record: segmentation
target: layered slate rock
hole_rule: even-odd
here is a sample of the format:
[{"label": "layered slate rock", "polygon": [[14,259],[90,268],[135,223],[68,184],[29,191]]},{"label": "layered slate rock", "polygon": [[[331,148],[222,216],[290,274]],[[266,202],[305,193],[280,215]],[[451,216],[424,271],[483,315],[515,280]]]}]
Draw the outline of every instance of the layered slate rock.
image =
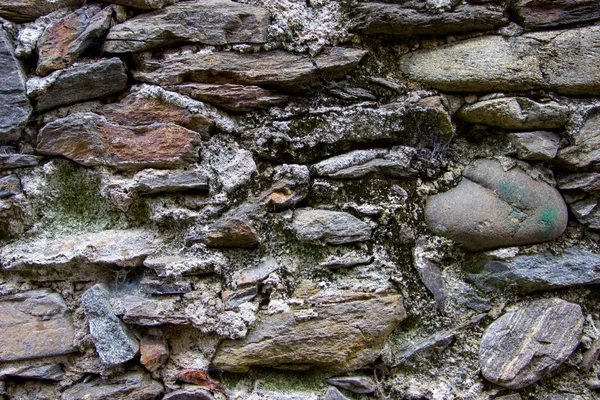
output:
[{"label": "layered slate rock", "polygon": [[375,383],[370,379],[365,377],[359,376],[351,376],[347,377],[343,377],[333,378],[327,379],[327,383],[331,384],[331,385],[345,389],[358,394],[371,394],[375,392],[376,388]]},{"label": "layered slate rock", "polygon": [[6,31],[0,28],[0,70],[2,70],[2,78],[0,81],[0,142],[13,141],[17,140],[21,137],[21,132],[28,120],[31,113],[31,107],[29,104],[26,93],[26,76],[21,65],[14,55],[14,46],[11,39]]},{"label": "layered slate rock", "polygon": [[35,280],[60,280],[74,277],[85,281],[92,279],[109,266],[111,271],[115,266],[123,268],[141,266],[144,259],[161,243],[150,234],[142,230],[109,230],[96,233],[79,235],[53,240],[40,239],[32,242],[16,242],[3,247],[0,253],[0,261],[6,271],[29,273]]},{"label": "layered slate rock", "polygon": [[428,198],[425,211],[425,216],[428,227],[438,234],[447,237],[464,245],[468,250],[477,251],[499,247],[537,243],[555,239],[563,233],[567,224],[567,207],[558,191],[544,182],[535,180],[518,167],[506,171],[498,161],[490,160],[478,160],[465,170],[463,179],[458,186],[447,192]]},{"label": "layered slate rock", "polygon": [[136,170],[146,168],[179,168],[195,163],[197,159],[200,137],[198,133],[172,123],[159,123],[137,126],[123,126],[110,122],[104,117],[91,113],[76,113],[48,124],[39,131],[37,152],[41,154],[66,157],[85,166],[109,166],[124,170]]},{"label": "layered slate rock", "polygon": [[598,169],[600,157],[600,110],[594,109],[588,115],[584,124],[580,129],[572,134],[571,138],[570,145],[559,150],[557,157],[557,161],[570,169],[584,169],[589,168]]},{"label": "layered slate rock", "polygon": [[294,206],[307,197],[309,191],[310,177],[309,168],[303,165],[288,164],[284,164],[278,168],[274,178],[276,181],[271,187],[260,195],[259,204],[264,208],[270,211],[276,211],[285,209]]},{"label": "layered slate rock", "polygon": [[130,360],[135,357],[139,350],[139,344],[137,340],[125,325],[116,315],[110,303],[110,295],[108,289],[105,284],[96,284],[86,291],[81,298],[81,303],[84,309],[85,314],[89,324],[89,329],[92,336],[97,353],[104,364],[114,366]]},{"label": "layered slate rock", "polygon": [[72,13],[59,20],[56,24],[46,28],[37,42],[38,62],[36,71],[38,75],[45,75],[55,70],[68,67],[86,50],[93,41],[98,39],[107,32],[110,26],[113,11],[113,7],[103,7],[99,5],[90,5],[78,9]]},{"label": "layered slate rock", "polygon": [[552,129],[559,128],[565,125],[568,120],[569,115],[568,108],[555,102],[540,103],[524,97],[508,97],[483,101],[462,107],[457,114],[458,117],[468,122],[477,123],[500,127],[506,129]]},{"label": "layered slate rock", "polygon": [[587,197],[579,201],[575,201],[569,205],[571,211],[574,215],[578,222],[592,229],[600,229],[600,214],[599,199],[595,196]]},{"label": "layered slate rock", "polygon": [[76,350],[73,345],[74,337],[74,330],[67,306],[62,296],[47,289],[40,289],[12,295],[0,297],[0,313],[2,317],[0,321],[0,362],[46,357],[70,353]]},{"label": "layered slate rock", "polygon": [[244,372],[253,366],[258,366],[297,369],[316,367],[333,372],[352,371],[374,361],[379,356],[384,340],[406,315],[400,295],[377,296],[372,294],[341,291],[318,293],[305,299],[305,304],[311,304],[310,308],[293,307],[290,311],[274,314],[261,313],[257,324],[244,339],[234,341],[228,340],[221,344],[213,360],[213,366],[233,372]]},{"label": "layered slate rock", "polygon": [[496,290],[510,289],[520,292],[528,292],[586,285],[600,284],[600,256],[596,254],[577,248],[569,248],[558,256],[549,252],[532,255],[522,255],[508,261],[498,260],[488,260],[474,267],[476,273],[468,275],[468,280],[479,288],[489,291]]},{"label": "layered slate rock", "polygon": [[338,245],[370,240],[372,231],[368,224],[350,214],[343,212],[306,208],[294,211],[294,218],[292,222],[292,228],[296,233],[298,239],[303,241],[318,244]]},{"label": "layered slate rock", "polygon": [[184,275],[200,275],[212,273],[220,270],[226,264],[226,260],[218,256],[197,258],[177,256],[160,256],[156,257],[148,257],[143,263],[145,267],[153,269],[160,278],[175,276],[176,277]]},{"label": "layered slate rock", "polygon": [[209,187],[209,180],[206,173],[198,170],[194,171],[185,171],[173,173],[169,171],[151,170],[145,170],[138,173],[134,178],[136,182],[131,188],[140,194],[152,194],[170,192],[201,191],[207,191]]},{"label": "layered slate rock", "polygon": [[153,12],[141,14],[111,28],[104,44],[104,51],[111,53],[137,52],[175,44],[179,42],[195,42],[210,45],[222,45],[232,43],[265,43],[267,36],[267,28],[270,22],[269,13],[264,9],[234,2],[227,0],[195,0],[178,3]]},{"label": "layered slate rock", "polygon": [[401,70],[411,78],[443,91],[474,92],[505,91],[523,91],[535,89],[546,89],[569,95],[600,95],[600,71],[596,68],[600,55],[600,28],[595,26],[561,31],[531,33],[516,37],[486,36],[458,42],[432,49],[413,52],[401,57]]},{"label": "layered slate rock", "polygon": [[553,298],[518,304],[489,326],[482,339],[479,355],[482,375],[488,380],[509,389],[520,389],[537,381],[555,369],[569,357],[581,340],[584,317],[580,306],[557,298]]},{"label": "layered slate rock", "polygon": [[254,226],[254,221],[260,213],[259,205],[252,203],[246,203],[231,211],[209,226],[197,233],[193,227],[191,231],[188,235],[187,241],[192,243],[197,242],[202,242],[212,247],[225,248],[254,248],[259,242],[259,236]]},{"label": "layered slate rock", "polygon": [[19,154],[15,153],[11,154],[9,153],[7,154],[0,154],[0,171],[5,170],[20,168],[33,167],[38,165],[40,161],[41,157],[28,154]]},{"label": "layered slate rock", "polygon": [[3,0],[0,4],[0,17],[8,19],[12,21],[19,22],[32,21],[38,17],[52,12],[61,8],[81,5],[84,0]]},{"label": "layered slate rock", "polygon": [[48,77],[43,89],[36,95],[36,110],[42,112],[60,106],[88,100],[104,98],[127,90],[127,83],[128,79],[123,62],[117,58],[112,58],[88,64],[76,65]]},{"label": "layered slate rock", "polygon": [[554,159],[558,152],[560,144],[560,137],[556,134],[552,132],[537,131],[535,132],[528,132],[514,133],[510,135],[512,143],[517,147],[518,158],[524,160],[547,160]]},{"label": "layered slate rock", "polygon": [[384,1],[378,2],[366,2],[358,4],[353,11],[355,16],[352,22],[353,29],[362,31],[368,34],[387,34],[404,36],[423,35],[441,35],[465,32],[491,30],[508,24],[508,18],[503,2],[496,4],[489,2],[482,4],[458,4],[449,10],[443,9],[437,9],[429,2],[414,0],[399,2]]},{"label": "layered slate rock", "polygon": [[306,55],[296,55],[278,50],[261,53],[213,52],[190,53],[171,56],[165,59],[157,58],[142,59],[133,71],[133,77],[143,82],[165,85],[187,82],[213,83],[219,81],[230,83],[249,85],[262,85],[292,92],[301,92],[319,82],[321,78],[331,80],[341,78],[353,69],[366,54],[365,50],[339,47],[333,47],[312,58]]},{"label": "layered slate rock", "polygon": [[104,0],[105,2],[110,3],[122,5],[140,9],[159,9],[167,5],[174,4],[180,0]]},{"label": "layered slate rock", "polygon": [[62,395],[61,400],[103,400],[107,399],[124,400],[147,400],[157,398],[163,391],[163,385],[157,381],[153,380],[149,375],[142,372],[134,371],[108,379],[99,378],[86,382],[79,383],[65,390]]},{"label": "layered slate rock", "polygon": [[15,175],[8,175],[0,178],[0,199],[10,197],[18,194],[22,192],[22,187],[20,179]]},{"label": "layered slate rock", "polygon": [[518,0],[514,5],[518,22],[527,28],[536,29],[545,29],[596,20],[600,18],[600,4],[594,0]]}]

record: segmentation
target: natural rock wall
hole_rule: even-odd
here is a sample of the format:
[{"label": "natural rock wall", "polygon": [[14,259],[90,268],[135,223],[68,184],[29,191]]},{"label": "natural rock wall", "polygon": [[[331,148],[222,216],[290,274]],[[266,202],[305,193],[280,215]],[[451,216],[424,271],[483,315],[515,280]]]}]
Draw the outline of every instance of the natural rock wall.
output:
[{"label": "natural rock wall", "polygon": [[593,0],[4,0],[0,2],[0,310],[0,399],[199,399],[203,400],[388,399],[600,399],[600,36],[600,2]]}]

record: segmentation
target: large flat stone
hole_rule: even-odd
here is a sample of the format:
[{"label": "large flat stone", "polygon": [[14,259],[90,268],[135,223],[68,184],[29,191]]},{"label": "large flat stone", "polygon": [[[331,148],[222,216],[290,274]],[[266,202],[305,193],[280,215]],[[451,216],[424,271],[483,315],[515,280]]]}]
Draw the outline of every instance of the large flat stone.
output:
[{"label": "large flat stone", "polygon": [[567,224],[567,207],[558,191],[544,182],[536,181],[519,168],[514,168],[505,172],[499,161],[487,160],[478,160],[465,170],[463,180],[454,188],[447,192],[430,197],[427,201],[425,212],[426,221],[430,229],[439,234],[463,244],[468,250],[477,251],[499,247],[530,244],[553,240],[562,234]]},{"label": "large flat stone", "polygon": [[343,212],[305,208],[294,211],[294,218],[292,222],[292,228],[300,240],[312,243],[319,244],[337,245],[370,240],[372,231],[368,224],[350,214]]},{"label": "large flat stone", "polygon": [[70,353],[76,350],[73,345],[74,337],[74,330],[68,310],[64,300],[59,294],[46,289],[40,289],[9,296],[4,296],[0,298],[0,345],[0,362],[44,357]]},{"label": "large flat stone", "polygon": [[164,46],[169,46],[182,42],[194,42],[212,45],[223,45],[233,43],[264,43],[267,38],[267,28],[270,22],[269,14],[267,10],[227,0],[194,0],[178,3],[153,12],[141,14],[111,28],[104,44],[104,51],[111,53],[119,53],[143,51]]},{"label": "large flat stone", "polygon": [[107,379],[99,378],[89,381],[76,384],[64,391],[60,400],[104,400],[108,399],[121,400],[149,400],[157,398],[163,391],[163,385],[159,382],[154,380],[147,374],[140,372],[129,372],[122,375]]},{"label": "large flat stone", "polygon": [[585,22],[592,21],[600,18],[600,4],[595,0],[519,0],[515,2],[514,7],[519,23],[528,28],[537,29],[545,29]]},{"label": "large flat stone", "polygon": [[253,366],[273,367],[293,369],[316,367],[335,372],[352,371],[374,361],[379,356],[384,341],[389,334],[406,315],[402,302],[402,297],[397,295],[377,296],[371,294],[347,292],[334,292],[317,295],[307,299],[305,304],[311,304],[310,308],[297,308],[278,314],[260,314],[259,321],[243,340],[224,341],[219,348],[213,360],[213,366],[235,372],[244,372]]},{"label": "large flat stone", "polygon": [[0,4],[0,16],[9,20],[18,22],[31,21],[38,17],[52,12],[61,8],[81,5],[84,0],[3,0]]},{"label": "large flat stone", "polygon": [[364,50],[340,47],[333,47],[312,58],[305,55],[296,55],[279,50],[260,53],[216,52],[189,53],[171,56],[165,59],[159,58],[142,59],[133,71],[133,76],[139,81],[161,85],[176,84],[187,82],[213,83],[217,82],[250,85],[262,85],[292,92],[301,92],[318,83],[321,78],[331,80],[341,78],[351,71],[366,54]]},{"label": "large flat stone", "polygon": [[528,303],[521,303],[513,307],[489,326],[482,339],[479,355],[482,375],[489,381],[510,389],[520,389],[537,381],[550,373],[566,360],[575,349],[581,340],[584,317],[580,306],[557,298],[539,300]]},{"label": "large flat stone", "polygon": [[172,123],[160,123],[136,126],[123,126],[110,122],[105,118],[92,113],[76,113],[48,124],[39,131],[37,152],[41,154],[66,157],[85,166],[109,166],[124,170],[137,170],[145,168],[174,168],[185,167],[196,162],[200,140],[198,133]]},{"label": "large flat stone", "polygon": [[32,110],[27,98],[26,91],[26,78],[25,73],[20,63],[16,58],[14,54],[14,46],[10,37],[7,32],[0,28],[0,70],[2,70],[2,79],[0,79],[0,142],[15,141],[20,138],[22,129],[24,128],[28,120]]}]

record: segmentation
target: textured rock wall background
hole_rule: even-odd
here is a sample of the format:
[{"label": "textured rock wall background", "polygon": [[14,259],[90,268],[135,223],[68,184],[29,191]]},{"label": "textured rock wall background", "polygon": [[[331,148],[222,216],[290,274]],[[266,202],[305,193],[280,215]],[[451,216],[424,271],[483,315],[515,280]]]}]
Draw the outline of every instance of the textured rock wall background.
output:
[{"label": "textured rock wall background", "polygon": [[595,0],[378,0],[3,0],[0,4],[0,340],[0,399],[234,399],[238,400],[353,399],[600,399],[600,68],[600,3]]}]

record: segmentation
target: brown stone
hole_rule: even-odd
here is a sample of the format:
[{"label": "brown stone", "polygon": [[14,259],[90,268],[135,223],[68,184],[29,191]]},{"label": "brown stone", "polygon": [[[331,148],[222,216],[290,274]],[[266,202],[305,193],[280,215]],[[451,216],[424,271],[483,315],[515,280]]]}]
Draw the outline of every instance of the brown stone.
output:
[{"label": "brown stone", "polygon": [[222,224],[216,225],[206,234],[204,241],[207,245],[214,247],[230,247],[253,248],[258,244],[258,236],[256,231],[251,224],[247,221],[232,218],[225,221]]},{"label": "brown stone", "polygon": [[140,349],[141,357],[140,362],[151,372],[155,371],[165,363],[169,356],[169,350],[168,345],[163,337],[144,336],[140,342]]},{"label": "brown stone", "polygon": [[122,126],[109,122],[103,117],[90,113],[77,113],[50,123],[40,130],[38,141],[37,152],[41,154],[66,157],[86,166],[109,166],[124,170],[137,170],[145,168],[176,168],[195,163],[198,155],[199,135],[195,132],[172,123],[160,123],[144,126]]},{"label": "brown stone", "polygon": [[210,377],[206,371],[201,370],[189,369],[185,369],[179,373],[178,377],[180,381],[204,387],[204,388],[215,391],[219,391],[220,387],[219,383],[215,381]]},{"label": "brown stone", "polygon": [[76,350],[73,345],[74,331],[67,307],[62,297],[58,294],[46,289],[40,289],[0,298],[0,345],[0,362],[52,356],[70,353]]},{"label": "brown stone", "polygon": [[18,22],[31,21],[42,15],[48,14],[60,8],[82,5],[83,0],[3,0],[0,3],[0,16],[9,20]]}]

